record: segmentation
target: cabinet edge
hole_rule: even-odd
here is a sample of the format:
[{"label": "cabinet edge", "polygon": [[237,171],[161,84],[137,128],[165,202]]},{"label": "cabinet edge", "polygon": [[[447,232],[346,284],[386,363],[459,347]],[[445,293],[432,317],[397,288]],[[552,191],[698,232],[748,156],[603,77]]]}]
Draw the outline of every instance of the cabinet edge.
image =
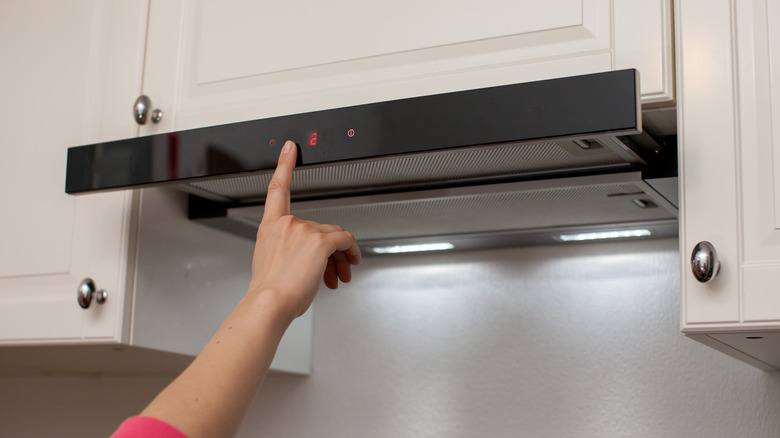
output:
[{"label": "cabinet edge", "polygon": [[707,334],[695,334],[685,333],[685,336],[732,357],[750,365],[765,371],[775,372],[780,370],[737,349],[720,341],[713,338]]}]

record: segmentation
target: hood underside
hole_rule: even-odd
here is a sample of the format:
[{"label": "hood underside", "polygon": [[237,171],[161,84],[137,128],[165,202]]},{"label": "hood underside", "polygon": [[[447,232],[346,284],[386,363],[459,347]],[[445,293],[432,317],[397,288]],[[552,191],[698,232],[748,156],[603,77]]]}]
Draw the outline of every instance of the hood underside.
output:
[{"label": "hood underside", "polygon": [[[343,197],[293,202],[290,213],[305,220],[340,225],[354,234],[365,254],[378,253],[377,248],[425,243],[446,242],[456,249],[476,249],[509,246],[551,244],[562,243],[561,236],[594,231],[646,230],[651,237],[671,237],[677,235],[677,208],[671,202],[643,178],[639,171],[610,174],[461,186],[446,188]],[[253,240],[264,211],[262,205],[230,207],[195,197],[190,198],[190,219]],[[658,187],[676,188],[676,180],[654,180]]]}]

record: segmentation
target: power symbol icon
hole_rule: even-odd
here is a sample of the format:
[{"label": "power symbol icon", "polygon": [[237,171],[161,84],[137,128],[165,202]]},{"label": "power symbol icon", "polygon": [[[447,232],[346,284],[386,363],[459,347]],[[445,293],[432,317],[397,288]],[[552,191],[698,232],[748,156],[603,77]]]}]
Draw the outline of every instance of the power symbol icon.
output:
[{"label": "power symbol icon", "polygon": [[353,138],[355,134],[355,130],[353,129],[349,129],[347,133],[348,137]]}]

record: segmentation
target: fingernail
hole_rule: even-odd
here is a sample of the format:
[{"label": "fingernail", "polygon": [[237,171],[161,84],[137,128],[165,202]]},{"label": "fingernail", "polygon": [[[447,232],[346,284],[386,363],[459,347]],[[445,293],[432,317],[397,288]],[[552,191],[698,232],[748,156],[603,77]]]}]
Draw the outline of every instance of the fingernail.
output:
[{"label": "fingernail", "polygon": [[294,143],[293,142],[288,140],[289,141],[286,141],[284,146],[282,150],[283,153],[289,153],[294,145]]}]

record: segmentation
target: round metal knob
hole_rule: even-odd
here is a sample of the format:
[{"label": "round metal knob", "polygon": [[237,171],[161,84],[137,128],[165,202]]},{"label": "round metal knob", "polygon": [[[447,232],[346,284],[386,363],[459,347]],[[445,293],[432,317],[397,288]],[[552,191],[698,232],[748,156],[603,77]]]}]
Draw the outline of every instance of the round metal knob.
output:
[{"label": "round metal knob", "polygon": [[93,297],[98,304],[102,304],[106,302],[107,298],[107,291],[102,289],[97,291],[93,279],[87,278],[80,283],[77,294],[77,301],[80,307],[87,309],[91,304]]},{"label": "round metal knob", "polygon": [[156,124],[160,122],[161,121],[163,116],[163,112],[159,109],[154,109],[151,114],[151,121]]},{"label": "round metal knob", "polygon": [[694,277],[700,282],[705,283],[711,281],[718,273],[721,265],[716,251],[713,245],[710,242],[704,241],[697,244],[694,248],[691,255],[691,266]]},{"label": "round metal knob", "polygon": [[133,108],[134,120],[140,125],[145,125],[151,114],[151,121],[154,123],[158,123],[162,120],[163,114],[162,110],[156,109],[152,110],[152,106],[151,99],[145,95],[141,95],[136,100]]}]

